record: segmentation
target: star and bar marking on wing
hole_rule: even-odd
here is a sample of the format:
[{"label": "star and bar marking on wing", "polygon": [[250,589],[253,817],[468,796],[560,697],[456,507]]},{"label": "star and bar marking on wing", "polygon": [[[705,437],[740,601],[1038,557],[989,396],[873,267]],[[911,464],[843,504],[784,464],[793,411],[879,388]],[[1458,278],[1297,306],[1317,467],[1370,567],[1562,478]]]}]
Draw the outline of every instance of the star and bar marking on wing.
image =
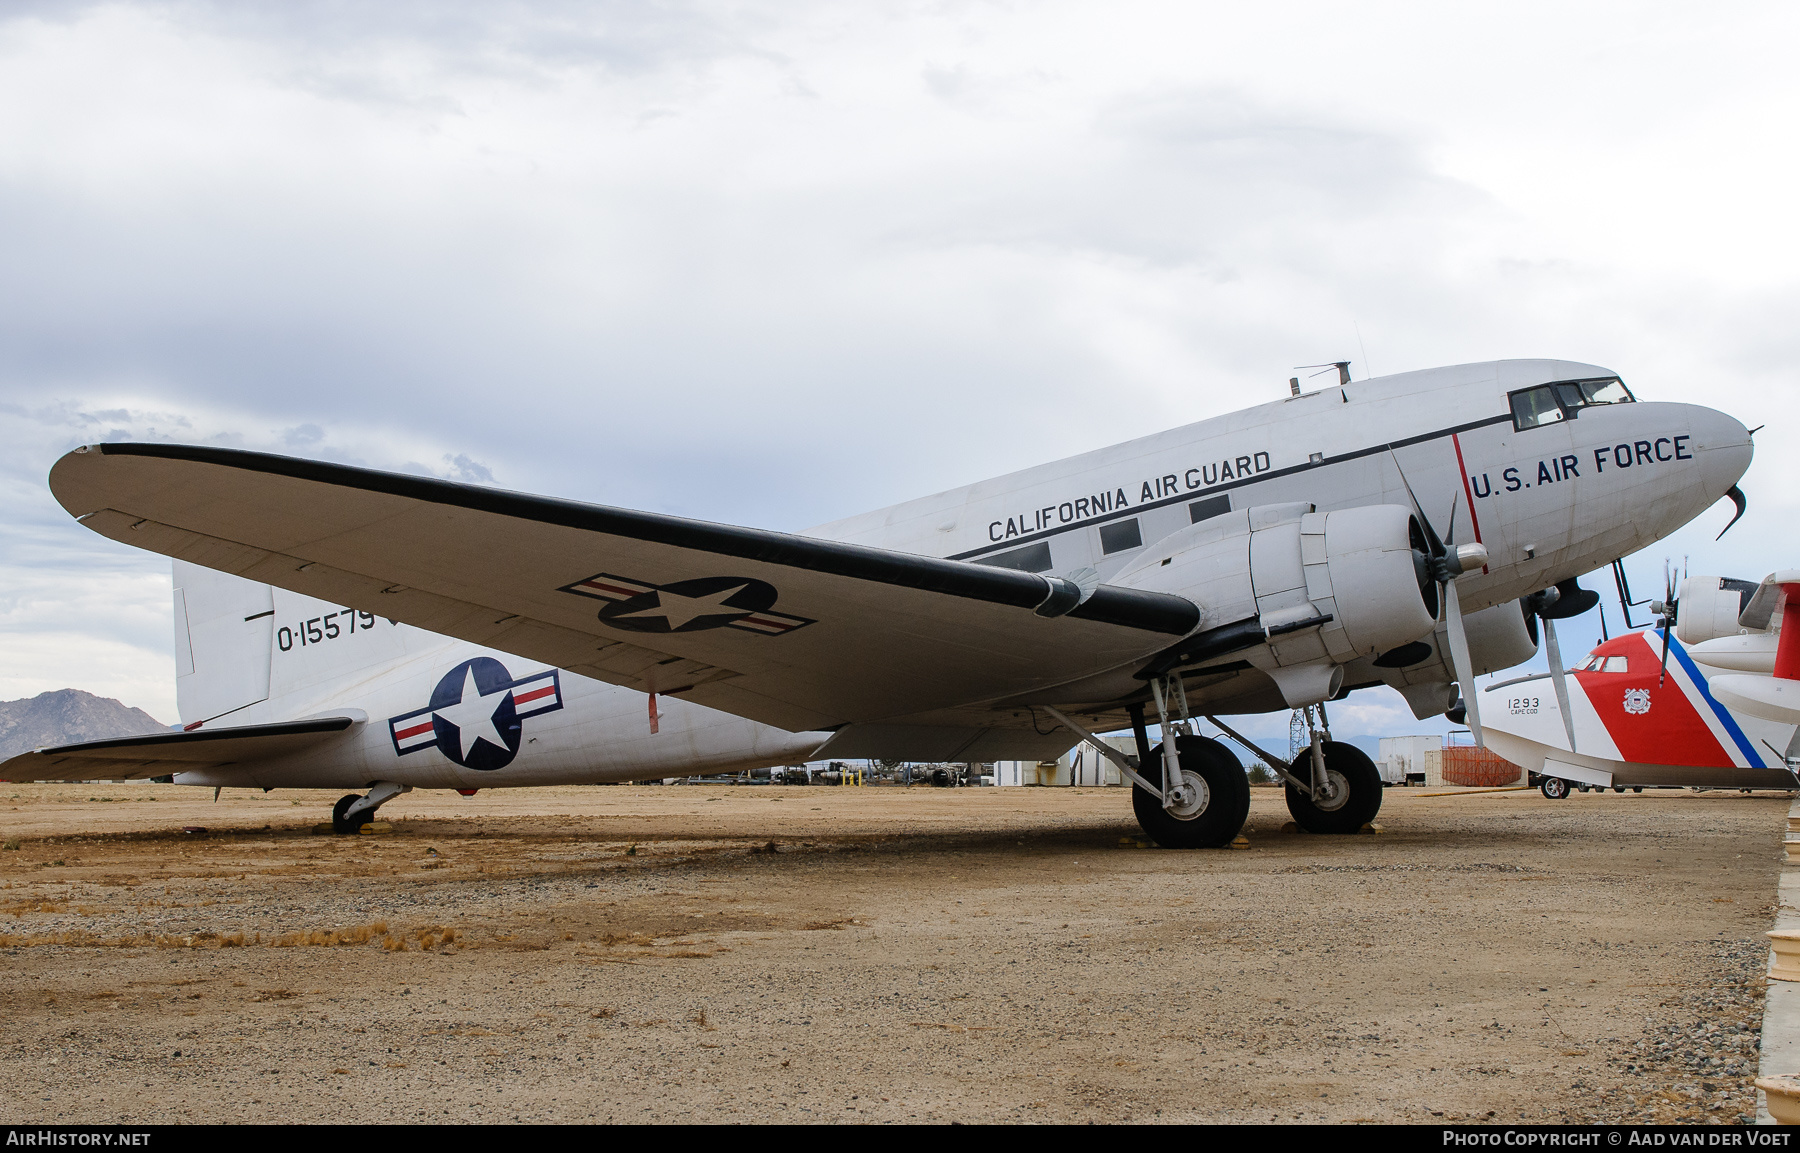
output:
[{"label": "star and bar marking on wing", "polygon": [[770,636],[781,636],[815,622],[811,619],[769,611],[779,595],[771,584],[752,578],[727,576],[694,578],[658,585],[604,573],[561,587],[561,591],[609,602],[597,612],[600,622],[627,631],[658,633],[689,632],[725,627]]}]

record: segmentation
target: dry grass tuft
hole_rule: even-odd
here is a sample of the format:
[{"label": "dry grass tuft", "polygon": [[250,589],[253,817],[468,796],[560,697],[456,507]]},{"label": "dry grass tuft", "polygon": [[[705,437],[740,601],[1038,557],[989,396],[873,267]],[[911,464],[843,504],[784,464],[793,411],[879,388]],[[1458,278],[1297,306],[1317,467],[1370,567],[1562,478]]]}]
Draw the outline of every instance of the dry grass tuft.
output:
[{"label": "dry grass tuft", "polygon": [[409,937],[416,933],[423,951],[463,942],[455,929],[435,925],[408,932],[390,933],[387,922],[376,922],[340,930],[314,929],[284,933],[265,940],[262,934],[241,931],[224,934],[206,931],[183,935],[140,933],[106,939],[82,929],[50,933],[30,934],[0,934],[0,948],[54,945],[96,948],[179,948],[200,949],[262,947],[280,948],[337,947],[377,944],[389,952],[410,951]]}]

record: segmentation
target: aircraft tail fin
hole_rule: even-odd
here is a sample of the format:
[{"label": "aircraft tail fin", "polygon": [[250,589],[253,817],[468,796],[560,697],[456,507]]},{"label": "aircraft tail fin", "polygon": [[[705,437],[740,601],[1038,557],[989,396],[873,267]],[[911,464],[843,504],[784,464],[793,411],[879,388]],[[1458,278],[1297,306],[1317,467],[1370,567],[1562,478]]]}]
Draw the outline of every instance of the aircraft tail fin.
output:
[{"label": "aircraft tail fin", "polygon": [[271,587],[179,560],[173,561],[174,635],[178,713],[184,725],[207,721],[263,701],[269,697],[274,605]]}]

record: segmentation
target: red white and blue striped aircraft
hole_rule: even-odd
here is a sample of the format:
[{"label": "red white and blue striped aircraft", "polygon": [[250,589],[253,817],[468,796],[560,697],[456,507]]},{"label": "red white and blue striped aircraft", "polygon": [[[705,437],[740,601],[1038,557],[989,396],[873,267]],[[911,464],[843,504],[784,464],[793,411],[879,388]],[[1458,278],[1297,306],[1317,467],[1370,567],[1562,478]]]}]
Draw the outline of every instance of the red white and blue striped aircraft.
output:
[{"label": "red white and blue striped aircraft", "polygon": [[1571,787],[1632,788],[1680,786],[1793,789],[1800,785],[1790,766],[1800,754],[1800,622],[1800,571],[1780,571],[1757,583],[1699,575],[1683,580],[1678,597],[1652,606],[1664,619],[1658,627],[1614,637],[1595,647],[1558,693],[1551,672],[1516,678],[1483,687],[1482,696],[1488,746],[1536,776],[1546,797],[1565,797]]}]

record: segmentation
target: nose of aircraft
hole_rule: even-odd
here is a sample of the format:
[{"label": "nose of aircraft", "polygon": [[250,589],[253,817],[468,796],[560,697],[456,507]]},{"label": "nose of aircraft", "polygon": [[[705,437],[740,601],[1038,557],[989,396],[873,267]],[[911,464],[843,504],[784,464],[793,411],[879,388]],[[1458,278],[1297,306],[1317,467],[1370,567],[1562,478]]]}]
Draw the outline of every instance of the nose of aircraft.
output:
[{"label": "nose of aircraft", "polygon": [[1716,498],[1723,496],[1736,485],[1747,470],[1753,458],[1754,446],[1749,430],[1739,420],[1723,412],[1700,406],[1685,406],[1688,410],[1688,422],[1693,434],[1706,491]]}]

